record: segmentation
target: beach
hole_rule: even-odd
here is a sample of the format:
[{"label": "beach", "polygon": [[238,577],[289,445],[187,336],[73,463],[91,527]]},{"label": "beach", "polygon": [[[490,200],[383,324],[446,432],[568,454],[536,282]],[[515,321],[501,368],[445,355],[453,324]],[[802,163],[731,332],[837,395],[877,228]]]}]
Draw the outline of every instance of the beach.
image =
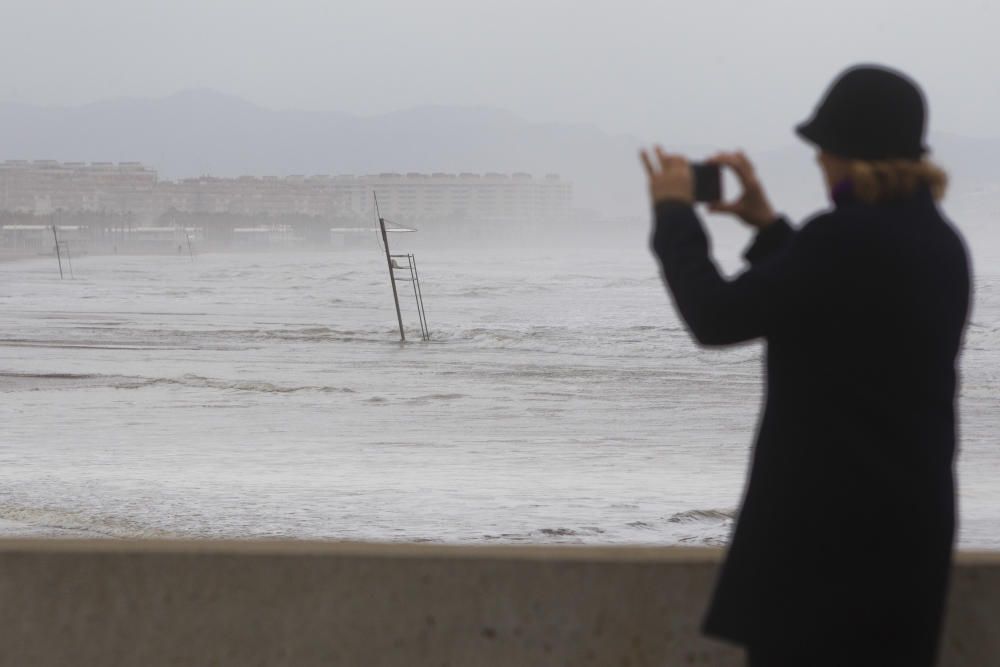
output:
[{"label": "beach", "polygon": [[[671,307],[652,259],[641,246],[634,250],[417,252],[432,341],[400,344],[384,264],[372,238],[372,252],[150,257],[82,257],[74,260],[75,280],[60,280],[52,257],[0,264],[0,423],[4,424],[0,489],[0,534],[137,538],[271,538],[499,544],[583,544],[724,545],[738,505],[761,398],[761,347],[701,350],[690,339]],[[1000,550],[1000,454],[994,444],[1000,424],[1000,278],[981,273],[962,366],[959,546]],[[418,331],[412,293],[401,291],[404,319],[414,339]],[[893,519],[874,506],[871,511],[889,526]]]}]

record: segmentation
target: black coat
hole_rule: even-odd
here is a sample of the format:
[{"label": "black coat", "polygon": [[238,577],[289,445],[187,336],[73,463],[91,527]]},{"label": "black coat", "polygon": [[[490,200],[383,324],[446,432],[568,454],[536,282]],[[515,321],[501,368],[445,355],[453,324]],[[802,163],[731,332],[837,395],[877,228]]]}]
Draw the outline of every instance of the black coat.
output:
[{"label": "black coat", "polygon": [[704,627],[708,634],[746,645],[795,647],[883,645],[913,652],[896,664],[932,664],[941,624],[955,528],[954,480],[956,365],[969,307],[970,273],[963,241],[940,213],[929,192],[922,191],[906,201],[872,206],[849,200],[810,220],[797,232],[782,220],[761,231],[745,255],[751,267],[733,280],[722,278],[709,256],[709,245],[696,212],[687,204],[659,203],[652,243],[675,304],[694,337],[703,345],[726,345],[759,338],[766,339],[766,403],[759,426],[743,501]]}]

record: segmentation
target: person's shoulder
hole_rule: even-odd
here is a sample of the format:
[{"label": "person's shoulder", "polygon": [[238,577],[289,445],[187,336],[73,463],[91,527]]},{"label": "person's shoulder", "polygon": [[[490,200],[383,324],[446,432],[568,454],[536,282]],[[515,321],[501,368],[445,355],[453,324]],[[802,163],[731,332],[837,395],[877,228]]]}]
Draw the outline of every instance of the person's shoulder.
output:
[{"label": "person's shoulder", "polygon": [[879,216],[879,212],[876,207],[866,205],[859,203],[844,204],[819,211],[807,218],[801,228],[811,227],[816,232],[828,232],[839,230],[863,229],[869,221]]},{"label": "person's shoulder", "polygon": [[871,230],[871,226],[865,224],[866,212],[859,207],[838,207],[817,212],[804,221],[799,228],[798,238],[803,242],[857,238],[860,235],[864,235]]},{"label": "person's shoulder", "polygon": [[793,251],[797,255],[819,261],[832,261],[842,265],[866,265],[873,254],[877,254],[877,249],[883,245],[877,237],[877,225],[873,224],[869,214],[863,207],[839,206],[818,212],[806,219],[795,236]]}]

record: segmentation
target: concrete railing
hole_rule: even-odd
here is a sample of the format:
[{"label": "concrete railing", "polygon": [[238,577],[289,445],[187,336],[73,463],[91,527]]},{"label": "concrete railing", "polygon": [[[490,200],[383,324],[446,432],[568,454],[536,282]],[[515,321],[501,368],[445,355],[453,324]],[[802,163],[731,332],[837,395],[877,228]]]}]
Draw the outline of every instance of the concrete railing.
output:
[{"label": "concrete railing", "polygon": [[[414,545],[287,542],[60,541],[0,540],[0,664],[40,667],[78,665],[348,666],[353,667],[606,666],[743,665],[741,651],[699,637],[697,630],[722,552],[712,549],[606,547],[454,547]],[[942,666],[1000,665],[1000,554],[961,554],[956,566]]]}]

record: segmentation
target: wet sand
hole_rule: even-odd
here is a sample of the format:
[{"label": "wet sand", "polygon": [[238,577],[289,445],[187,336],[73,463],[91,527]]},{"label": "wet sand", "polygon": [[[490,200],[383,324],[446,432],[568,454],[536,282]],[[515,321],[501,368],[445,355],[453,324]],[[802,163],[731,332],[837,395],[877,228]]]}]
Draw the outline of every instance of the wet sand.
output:
[{"label": "wet sand", "polygon": [[4,518],[0,518],[0,539],[15,538],[89,538],[93,539],[103,537],[97,533],[80,530],[69,529],[51,526],[33,524]]}]

